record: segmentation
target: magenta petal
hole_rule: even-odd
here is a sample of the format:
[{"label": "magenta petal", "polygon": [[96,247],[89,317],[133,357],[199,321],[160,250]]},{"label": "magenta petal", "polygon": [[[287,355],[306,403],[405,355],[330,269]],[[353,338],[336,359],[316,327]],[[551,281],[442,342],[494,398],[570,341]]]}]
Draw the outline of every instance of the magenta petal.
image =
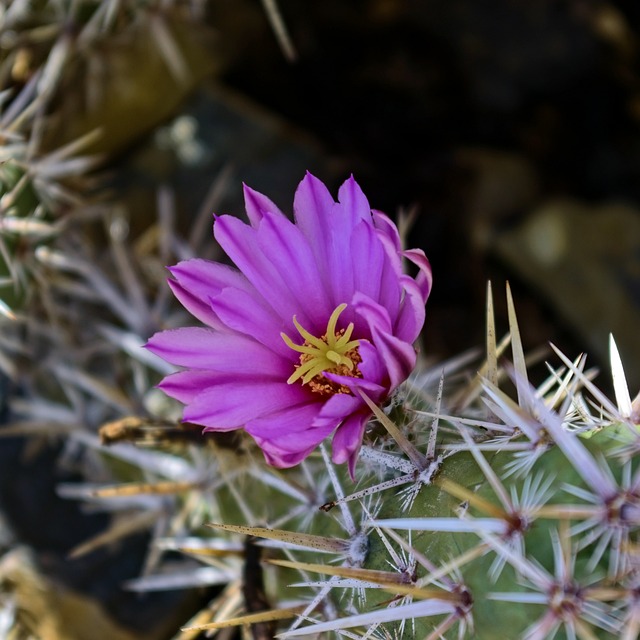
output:
[{"label": "magenta petal", "polygon": [[294,407],[288,407],[284,410],[273,413],[268,416],[254,419],[247,423],[246,429],[252,436],[275,440],[279,439],[281,443],[288,441],[290,445],[288,450],[294,451],[298,448],[296,444],[306,437],[302,432],[313,431],[312,426],[323,405],[318,402],[314,401]]},{"label": "magenta petal", "polygon": [[285,217],[278,207],[266,196],[258,192],[243,184],[244,199],[247,215],[252,226],[256,228],[262,219],[264,212],[268,212]]},{"label": "magenta petal", "polygon": [[[334,308],[338,305],[349,301],[355,289],[355,270],[352,262],[350,245],[352,232],[347,228],[343,228],[339,221],[340,217],[337,216],[333,218],[338,221],[335,226],[331,228],[326,240],[328,246],[327,251],[329,258],[327,269],[328,286],[331,293]],[[358,265],[357,270],[366,269],[366,265]],[[339,205],[335,205],[337,213],[341,213]]]},{"label": "magenta petal", "polygon": [[256,301],[255,296],[241,290],[228,288],[209,300],[213,310],[226,327],[251,337],[289,361],[295,360],[295,355],[279,336],[288,327],[279,316],[260,299]]},{"label": "magenta petal", "polygon": [[258,231],[258,244],[266,257],[283,279],[292,281],[292,292],[296,297],[300,307],[311,321],[311,326],[305,328],[314,332],[322,332],[326,326],[326,322],[334,308],[329,302],[325,285],[306,237],[295,225],[283,216],[278,216],[265,212]]},{"label": "magenta petal", "polygon": [[402,256],[396,249],[393,243],[383,234],[377,230],[377,236],[384,253],[383,264],[381,272],[381,280],[379,294],[375,299],[380,305],[386,309],[392,321],[395,321],[399,309],[402,296],[402,290],[400,284],[400,280],[403,276]]},{"label": "magenta petal", "polygon": [[369,414],[358,413],[351,416],[340,425],[333,437],[332,444],[332,459],[337,465],[349,461],[349,472],[353,480],[354,478],[355,466],[366,426],[369,420]]},{"label": "magenta petal", "polygon": [[355,291],[359,292],[375,300],[379,300],[383,269],[385,265],[385,251],[374,228],[369,224],[362,222],[355,227],[351,237],[350,249],[351,265],[354,275],[353,287]]},{"label": "magenta petal", "polygon": [[348,376],[342,376],[328,372],[324,372],[325,377],[335,383],[347,387],[354,395],[358,400],[359,404],[364,404],[364,401],[360,400],[360,391],[364,392],[367,396],[376,402],[382,401],[386,396],[385,387],[375,382],[359,378]]},{"label": "magenta petal", "polygon": [[169,286],[177,299],[192,315],[203,323],[212,328],[222,331],[227,330],[224,324],[212,309],[211,305],[192,294],[178,282],[174,280],[168,280]]},{"label": "magenta petal", "polygon": [[308,172],[296,191],[294,202],[295,221],[308,241],[328,292],[330,305],[332,309],[349,300],[353,291],[353,274],[349,254],[349,244],[351,230],[349,226],[350,220],[349,215],[344,219],[342,207],[334,202],[325,185]]},{"label": "magenta petal", "polygon": [[301,310],[297,297],[303,293],[297,290],[295,294],[291,291],[296,289],[295,280],[290,281],[291,289],[288,285],[291,275],[289,273],[285,281],[270,261],[264,254],[258,242],[258,235],[257,230],[230,216],[219,216],[214,225],[214,234],[216,239],[225,251],[259,293],[281,318],[292,324],[293,315],[297,315],[300,322],[309,324],[309,319]]},{"label": "magenta petal", "polygon": [[385,308],[363,295],[357,293],[354,297],[354,304],[357,314],[368,324],[373,343],[387,371],[390,384],[389,392],[395,389],[409,374],[415,365],[416,359],[416,353],[411,343],[396,337],[393,333],[389,316]]},{"label": "magenta petal", "polygon": [[403,252],[403,256],[415,264],[419,268],[419,272],[416,281],[423,296],[423,302],[426,303],[432,287],[432,273],[431,266],[423,251],[418,249],[411,249]]},{"label": "magenta petal", "polygon": [[225,288],[230,287],[251,291],[251,286],[244,275],[235,269],[226,265],[202,259],[189,259],[181,262],[174,266],[169,268],[170,273],[182,287],[196,297],[206,303],[211,296],[215,295]]},{"label": "magenta petal", "polygon": [[168,268],[175,280],[170,280],[169,284],[176,297],[185,307],[188,311],[205,324],[219,330],[227,330],[224,325],[212,310],[208,300],[228,286],[254,293],[254,291],[250,284],[240,272],[228,266],[201,259],[190,259]]},{"label": "magenta petal", "polygon": [[354,396],[347,394],[336,394],[331,397],[325,402],[320,411],[313,424],[314,427],[327,430],[327,433],[335,428],[354,411],[362,407],[362,400]]},{"label": "magenta petal", "polygon": [[156,333],[145,346],[151,351],[172,364],[199,369],[205,369],[224,372],[257,372],[262,376],[286,379],[292,371],[292,363],[284,359],[251,338],[231,333],[222,333],[203,328],[181,328]]},{"label": "magenta petal", "polygon": [[311,427],[320,409],[320,404],[315,402],[279,411],[263,418],[258,418],[247,423],[245,429],[256,441],[265,452],[269,452],[272,457],[279,456],[284,456],[290,461],[291,454],[299,454],[303,459],[312,450],[333,430]]},{"label": "magenta petal", "polygon": [[373,327],[373,337],[374,343],[386,367],[389,374],[389,393],[397,388],[408,376],[415,366],[416,360],[416,352],[411,344],[403,341],[390,334],[379,331],[376,327]]},{"label": "magenta petal", "polygon": [[241,427],[250,421],[260,417],[265,417],[274,412],[309,402],[309,391],[298,385],[289,385],[284,382],[254,380],[246,382],[235,381],[228,383],[221,383],[202,392],[184,409],[184,420],[209,427],[213,430],[225,430]]},{"label": "magenta petal", "polygon": [[389,240],[397,253],[402,251],[401,239],[397,227],[389,217],[382,212],[373,209],[372,213],[374,222],[376,228],[383,233],[385,237]]},{"label": "magenta petal", "polygon": [[354,228],[361,222],[368,222],[371,227],[371,212],[366,198],[353,178],[345,182],[340,189],[340,203],[335,203],[324,185],[308,173],[301,183],[296,193],[294,207],[297,224],[309,242],[323,279],[330,295],[330,304],[332,309],[340,304],[348,302],[356,288],[354,282],[356,271],[367,270],[366,263],[353,265],[351,255],[351,238]]},{"label": "magenta petal", "polygon": [[296,191],[294,199],[294,210],[296,223],[308,240],[320,265],[326,265],[328,260],[327,247],[326,241],[330,233],[330,225],[334,204],[334,200],[324,184],[308,171]]},{"label": "magenta petal", "polygon": [[230,374],[217,372],[193,370],[195,371],[183,371],[172,374],[164,378],[158,385],[167,395],[181,402],[186,404],[190,402],[203,391],[212,386],[228,380]]},{"label": "magenta petal", "polygon": [[424,324],[425,316],[425,306],[422,292],[416,282],[407,275],[404,284],[404,291],[405,293],[395,326],[394,333],[397,337],[406,342],[413,343],[417,338]]},{"label": "magenta petal", "polygon": [[425,314],[425,303],[430,293],[432,282],[432,277],[430,264],[423,252],[419,250],[410,250],[403,253],[406,257],[419,267],[419,273],[415,280],[406,275],[399,277],[405,293],[395,326],[395,335],[401,339],[410,342],[415,342],[424,324]]},{"label": "magenta petal", "polygon": [[380,330],[389,333],[392,331],[392,324],[387,309],[367,296],[356,291],[351,302],[356,314],[361,318],[362,323],[366,324],[369,328],[370,332],[374,326]]},{"label": "magenta petal", "polygon": [[338,200],[342,207],[343,211],[341,221],[335,221],[353,229],[359,221],[366,221],[370,226],[372,219],[371,208],[367,199],[362,190],[352,175],[349,179],[344,182],[339,189],[338,196]]},{"label": "magenta petal", "polygon": [[276,468],[287,468],[295,466],[304,460],[312,452],[316,445],[307,449],[292,453],[282,451],[272,443],[266,442],[261,445],[266,462],[270,465]]},{"label": "magenta petal", "polygon": [[386,378],[387,372],[379,353],[373,344],[368,341],[361,341],[359,347],[359,353],[362,359],[362,363],[359,363],[358,368],[362,375],[363,379],[380,385]]}]

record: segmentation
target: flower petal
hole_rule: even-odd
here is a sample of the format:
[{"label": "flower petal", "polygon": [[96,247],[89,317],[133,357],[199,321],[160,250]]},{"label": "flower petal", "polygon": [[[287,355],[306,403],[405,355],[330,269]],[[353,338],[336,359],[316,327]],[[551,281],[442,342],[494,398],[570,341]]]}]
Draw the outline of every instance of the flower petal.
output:
[{"label": "flower petal", "polygon": [[[322,372],[325,377],[335,383],[347,387],[356,397],[358,394],[358,390],[362,390],[375,402],[380,402],[387,396],[385,387],[375,382],[356,377],[340,375],[329,372]],[[363,404],[363,401],[358,401]]]},{"label": "flower petal", "polygon": [[366,221],[370,226],[372,221],[372,215],[371,208],[367,199],[362,190],[352,175],[340,187],[338,193],[338,200],[342,207],[342,212],[340,220],[333,221],[348,229],[353,228],[361,221]]},{"label": "flower petal", "polygon": [[329,300],[325,285],[306,237],[294,224],[282,215],[278,216],[265,212],[258,231],[258,243],[263,253],[276,270],[282,279],[295,282],[295,291],[300,308],[298,318],[304,313],[311,323],[307,328],[313,333],[321,332],[326,326],[326,321],[334,309]]},{"label": "flower petal", "polygon": [[323,405],[313,424],[313,427],[326,430],[329,432],[335,428],[354,411],[361,407],[363,403],[361,399],[349,394],[342,393],[331,396]]},{"label": "flower petal", "polygon": [[355,466],[360,448],[361,447],[365,429],[370,417],[369,413],[357,413],[352,415],[339,426],[333,437],[332,444],[332,460],[337,464],[341,464],[348,461],[349,472],[352,479],[355,479]]},{"label": "flower petal", "polygon": [[224,372],[257,372],[264,377],[278,377],[284,379],[290,375],[292,364],[251,338],[239,334],[218,332],[205,328],[181,328],[156,333],[145,346],[151,351],[172,364],[193,368]]},{"label": "flower petal", "polygon": [[425,304],[431,291],[432,279],[431,268],[428,260],[421,250],[409,250],[402,254],[419,267],[418,276],[414,279],[406,275],[399,277],[405,293],[395,326],[395,335],[401,339],[411,343],[416,340],[424,324],[425,316]]},{"label": "flower petal", "polygon": [[167,280],[168,284],[178,301],[184,306],[186,310],[203,323],[212,328],[221,331],[225,331],[226,327],[207,302],[189,292],[185,287],[175,280]]},{"label": "flower petal", "polygon": [[380,385],[386,377],[386,369],[380,355],[374,345],[368,341],[361,341],[358,349],[362,362],[358,363],[358,368],[363,377],[363,379]]},{"label": "flower petal", "polygon": [[402,255],[419,267],[419,272],[416,278],[416,282],[419,287],[422,294],[424,303],[426,303],[430,293],[432,285],[432,272],[430,263],[423,251],[419,249],[405,250]]},{"label": "flower petal", "polygon": [[217,372],[196,370],[189,370],[175,373],[165,377],[157,386],[161,389],[169,396],[185,404],[191,402],[194,398],[205,390],[212,386],[229,380],[229,374]]},{"label": "flower petal", "polygon": [[388,333],[392,331],[392,324],[387,309],[369,297],[360,292],[356,292],[353,297],[351,303],[357,316],[359,316],[361,323],[366,325],[369,329],[369,335],[371,335],[372,326],[376,326],[379,329]]},{"label": "flower petal", "polygon": [[331,215],[335,204],[333,198],[324,184],[311,174],[307,172],[296,191],[294,199],[294,212],[297,225],[308,240],[316,258],[317,263],[322,267],[326,266],[329,258],[327,240],[330,236],[330,229]]},{"label": "flower petal", "polygon": [[368,326],[373,344],[384,366],[387,370],[390,384],[389,392],[395,389],[409,374],[416,364],[416,354],[412,344],[394,336],[390,319],[386,309],[366,296],[356,293],[354,297],[354,305],[357,313]]},{"label": "flower petal", "polygon": [[283,410],[263,418],[258,418],[247,423],[245,428],[263,450],[270,464],[280,467],[292,466],[303,459],[330,433],[331,429],[310,428],[322,405],[317,402]]},{"label": "flower petal", "polygon": [[394,333],[397,337],[406,342],[412,343],[417,339],[424,324],[425,316],[425,305],[422,291],[417,283],[408,276],[404,276],[404,295],[395,326]]},{"label": "flower petal", "polygon": [[[353,232],[360,222],[372,223],[370,206],[360,188],[352,177],[343,184],[339,191],[339,203],[335,203],[323,183],[307,172],[297,191],[294,203],[294,209],[297,224],[309,242],[329,294],[329,301],[332,309],[348,301],[355,289],[355,273],[361,273],[366,263],[353,265],[351,251]],[[346,311],[345,320],[350,321],[350,310]]]},{"label": "flower petal", "polygon": [[348,250],[351,232],[352,217],[349,211],[345,212],[342,206],[335,203],[324,184],[308,172],[297,189],[294,201],[294,211],[297,224],[309,242],[323,280],[326,284],[329,295],[329,302],[332,310],[349,299],[353,290],[353,271]]},{"label": "flower petal", "polygon": [[[351,267],[354,274],[353,289],[377,301],[379,297],[383,270],[385,266],[385,253],[377,233],[373,227],[363,221],[356,226],[352,234],[350,244]],[[397,291],[399,297],[399,288],[396,282]]]},{"label": "flower petal", "polygon": [[293,407],[288,407],[281,411],[272,413],[268,416],[254,419],[247,423],[246,430],[253,436],[262,438],[266,440],[278,440],[283,438],[289,442],[287,451],[294,451],[301,448],[297,446],[300,437],[305,438],[301,431],[310,431],[312,425],[322,408],[322,403],[315,401]]},{"label": "flower petal", "polygon": [[194,317],[213,328],[223,331],[227,329],[210,307],[209,299],[227,287],[233,287],[250,292],[254,291],[250,284],[242,274],[229,266],[202,259],[189,259],[168,268],[175,280],[170,280],[169,285],[177,298]]},{"label": "flower petal", "polygon": [[296,281],[289,276],[285,281],[264,254],[258,242],[257,230],[230,216],[219,216],[214,225],[214,234],[216,239],[227,254],[234,262],[243,274],[265,300],[281,318],[288,322],[293,331],[292,316],[297,315],[300,322],[310,324],[309,318],[301,312],[298,296],[302,296],[303,292],[296,289]]},{"label": "flower petal", "polygon": [[289,385],[285,382],[256,379],[246,382],[235,381],[216,385],[199,394],[185,409],[183,418],[187,421],[206,426],[211,430],[227,430],[241,427],[250,421],[290,407],[309,403],[309,392],[300,385]]},{"label": "flower petal", "polygon": [[376,210],[372,210],[372,214],[375,226],[391,243],[395,251],[399,254],[402,250],[401,239],[397,227],[387,215],[380,211]]},{"label": "flower petal", "polygon": [[226,265],[202,259],[190,259],[179,263],[169,269],[172,275],[183,288],[207,304],[209,299],[227,287],[232,287],[250,291],[252,287],[247,280],[238,270]]},{"label": "flower petal", "polygon": [[416,352],[411,344],[403,341],[391,334],[378,330],[377,327],[372,327],[374,343],[388,371],[390,384],[388,390],[390,392],[396,389],[409,375],[415,366],[416,362]]},{"label": "flower petal", "polygon": [[274,310],[265,303],[260,296],[257,301],[255,296],[242,290],[229,287],[210,299],[210,304],[217,317],[226,327],[255,339],[266,347],[287,359],[292,360],[293,353],[280,337],[280,333],[286,330],[287,326]]},{"label": "flower petal", "polygon": [[243,183],[243,188],[245,207],[251,226],[257,227],[262,219],[264,212],[268,212],[284,216],[278,207],[266,196],[252,189]]},{"label": "flower petal", "polygon": [[262,449],[266,462],[270,465],[277,468],[288,468],[296,465],[303,461],[313,450],[315,446],[307,449],[292,453],[283,451],[272,443],[267,442],[262,445]]}]

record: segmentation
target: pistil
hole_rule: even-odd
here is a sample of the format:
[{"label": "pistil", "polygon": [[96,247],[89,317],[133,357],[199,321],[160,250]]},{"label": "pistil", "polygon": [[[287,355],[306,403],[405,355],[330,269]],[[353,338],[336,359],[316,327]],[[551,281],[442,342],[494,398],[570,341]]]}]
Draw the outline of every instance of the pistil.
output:
[{"label": "pistil", "polygon": [[354,327],[352,322],[344,329],[336,330],[338,318],[348,305],[343,303],[336,308],[330,316],[325,334],[319,338],[313,335],[300,325],[294,315],[293,321],[295,326],[304,341],[303,345],[296,345],[286,334],[281,333],[282,338],[289,347],[300,354],[299,361],[293,373],[286,382],[291,384],[300,379],[303,385],[308,384],[313,391],[325,395],[337,393],[351,393],[345,386],[331,382],[322,374],[328,372],[356,377],[361,375],[357,368],[361,360],[358,350],[359,340],[351,340]]}]

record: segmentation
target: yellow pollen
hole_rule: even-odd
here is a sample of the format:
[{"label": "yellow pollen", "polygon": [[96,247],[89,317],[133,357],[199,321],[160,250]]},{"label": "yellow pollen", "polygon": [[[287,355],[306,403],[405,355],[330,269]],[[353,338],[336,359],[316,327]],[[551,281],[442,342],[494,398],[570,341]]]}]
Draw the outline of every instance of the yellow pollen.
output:
[{"label": "yellow pollen", "polygon": [[311,390],[322,395],[332,395],[336,393],[350,393],[349,389],[343,385],[332,382],[323,375],[327,372],[355,377],[362,377],[356,365],[362,361],[358,351],[359,341],[350,339],[355,325],[351,322],[346,328],[336,331],[337,323],[340,315],[348,305],[344,303],[336,308],[331,315],[327,324],[326,334],[319,338],[314,336],[301,326],[294,315],[293,322],[304,342],[302,345],[297,345],[285,334],[281,332],[281,337],[289,347],[300,354],[298,363],[286,383],[291,384],[300,379],[303,385],[308,384]]}]

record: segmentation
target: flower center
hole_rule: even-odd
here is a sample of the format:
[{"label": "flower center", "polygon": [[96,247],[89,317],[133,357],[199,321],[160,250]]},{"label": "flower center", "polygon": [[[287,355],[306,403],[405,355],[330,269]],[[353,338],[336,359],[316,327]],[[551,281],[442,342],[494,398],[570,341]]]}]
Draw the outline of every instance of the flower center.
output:
[{"label": "flower center", "polygon": [[304,341],[303,345],[296,345],[286,334],[281,333],[282,338],[289,347],[300,354],[299,363],[295,365],[295,371],[287,380],[288,385],[300,379],[303,385],[308,384],[311,390],[322,395],[332,395],[338,393],[351,393],[348,388],[326,378],[323,374],[327,372],[355,377],[362,377],[356,366],[362,361],[358,351],[359,341],[350,339],[355,325],[351,322],[347,328],[336,331],[337,322],[340,315],[348,305],[343,303],[336,308],[330,316],[325,334],[319,338],[312,335],[299,324],[294,315],[293,321],[295,326]]}]

